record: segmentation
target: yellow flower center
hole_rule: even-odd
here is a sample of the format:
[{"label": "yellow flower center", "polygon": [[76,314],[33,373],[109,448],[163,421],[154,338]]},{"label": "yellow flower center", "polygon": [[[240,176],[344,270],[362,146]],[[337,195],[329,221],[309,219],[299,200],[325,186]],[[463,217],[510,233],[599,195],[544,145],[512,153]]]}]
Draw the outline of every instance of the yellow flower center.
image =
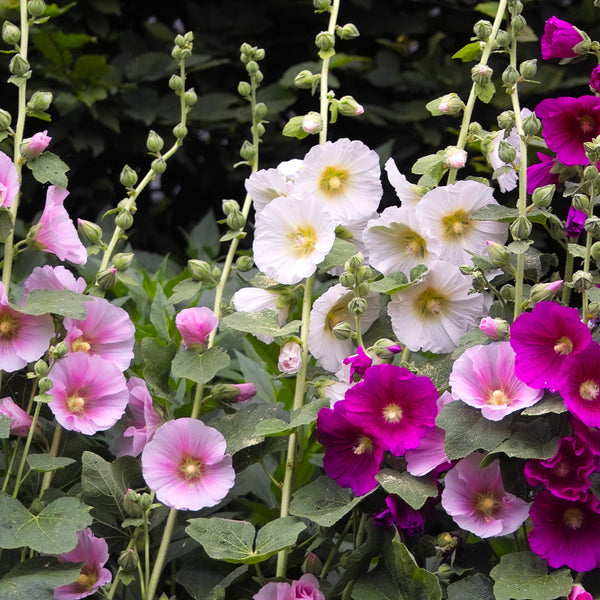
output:
[{"label": "yellow flower center", "polygon": [[97,581],[98,577],[97,573],[93,571],[89,572],[85,572],[82,568],[82,570],[77,578],[77,584],[83,589],[88,591],[92,589]]},{"label": "yellow flower center", "polygon": [[182,462],[181,466],[179,468],[184,477],[187,482],[193,482],[201,478],[203,474],[203,466],[202,462],[198,459],[194,457],[190,456],[186,456]]},{"label": "yellow flower center", "polygon": [[592,401],[596,399],[600,391],[600,387],[595,380],[590,379],[583,382],[580,386],[579,393],[582,399]]},{"label": "yellow flower center", "polygon": [[461,237],[469,232],[473,225],[468,213],[464,209],[460,209],[455,212],[442,218],[442,223],[444,227],[446,237],[455,239]]},{"label": "yellow flower center", "polygon": [[72,352],[88,352],[91,348],[90,342],[85,341],[84,337],[80,337],[72,342],[71,347]]},{"label": "yellow flower center", "polygon": [[391,403],[384,407],[383,411],[383,415],[387,423],[397,423],[401,421],[403,414],[402,408],[395,403]]},{"label": "yellow flower center", "polygon": [[322,192],[331,197],[337,196],[343,193],[343,185],[350,175],[348,171],[335,166],[329,166],[321,174],[319,186]]},{"label": "yellow flower center", "polygon": [[293,252],[299,258],[305,257],[313,251],[316,243],[316,234],[313,228],[309,225],[304,227],[299,227],[295,232],[288,234],[288,239],[292,242]]},{"label": "yellow flower center", "polygon": [[442,313],[446,297],[440,292],[432,288],[429,288],[424,291],[416,298],[415,303],[417,311],[422,318],[427,319],[435,319]]},{"label": "yellow flower center", "polygon": [[353,448],[353,452],[357,455],[361,455],[367,453],[371,453],[373,449],[373,443],[371,439],[365,436],[360,436],[357,444]]},{"label": "yellow flower center", "polygon": [[554,346],[554,351],[558,354],[565,356],[571,354],[573,350],[573,342],[566,336],[561,336]]},{"label": "yellow flower center", "polygon": [[78,395],[75,394],[67,398],[67,407],[70,412],[76,414],[82,414],[84,407],[85,403],[85,399]]},{"label": "yellow flower center", "polygon": [[510,403],[510,399],[503,390],[497,389],[490,393],[489,398],[488,396],[487,404],[492,405],[504,405]]},{"label": "yellow flower center", "polygon": [[344,321],[348,321],[352,320],[347,307],[351,294],[346,294],[332,306],[326,315],[325,320],[325,325],[324,329],[331,332],[336,325]]},{"label": "yellow flower center", "polygon": [[492,490],[487,492],[481,492],[476,495],[476,510],[483,515],[486,521],[495,518],[495,517],[500,506],[500,503]]},{"label": "yellow flower center", "polygon": [[427,253],[427,245],[426,240],[415,231],[403,224],[395,224],[395,223],[390,226],[396,241],[396,246],[399,252],[406,255],[413,255],[422,259],[426,257]]},{"label": "yellow flower center", "polygon": [[584,520],[584,516],[583,512],[579,509],[575,507],[571,507],[566,510],[563,515],[563,523],[568,527],[572,529],[579,529],[583,524]]},{"label": "yellow flower center", "polygon": [[17,331],[19,326],[19,322],[15,319],[8,313],[0,314],[0,338],[7,340],[12,339]]}]

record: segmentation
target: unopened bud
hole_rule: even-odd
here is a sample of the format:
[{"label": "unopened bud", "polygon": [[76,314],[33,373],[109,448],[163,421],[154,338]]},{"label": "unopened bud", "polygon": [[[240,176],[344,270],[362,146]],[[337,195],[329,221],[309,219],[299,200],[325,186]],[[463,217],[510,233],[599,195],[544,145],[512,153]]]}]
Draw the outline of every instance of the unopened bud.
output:
[{"label": "unopened bud", "polygon": [[315,9],[319,12],[327,11],[331,9],[332,0],[313,0],[313,5]]},{"label": "unopened bud", "polygon": [[514,111],[510,110],[506,110],[499,114],[497,118],[498,125],[502,129],[508,130],[512,129],[515,125],[515,116]]},{"label": "unopened bud", "polygon": [[11,122],[12,118],[9,112],[3,109],[0,109],[0,131],[4,131],[10,127]]},{"label": "unopened bud", "polygon": [[118,253],[113,256],[112,261],[113,266],[120,272],[123,272],[127,270],[131,264],[134,258],[134,253]]},{"label": "unopened bud", "polygon": [[308,70],[304,69],[295,76],[294,81],[295,86],[301,89],[311,89],[318,78],[319,80],[319,75],[314,75]]},{"label": "unopened bud", "polygon": [[187,264],[191,276],[193,280],[198,281],[210,281],[212,276],[211,275],[211,268],[209,263],[205,261],[197,259],[190,259]]},{"label": "unopened bud", "polygon": [[509,49],[511,45],[512,41],[512,37],[507,31],[500,29],[496,36],[496,42],[500,48]]},{"label": "unopened bud", "polygon": [[2,31],[2,38],[5,43],[11,45],[15,45],[19,43],[21,34],[20,29],[15,25],[7,20],[3,22]]},{"label": "unopened bud", "polygon": [[479,40],[486,41],[489,37],[491,33],[493,28],[491,22],[487,20],[479,20],[473,27],[474,34]]},{"label": "unopened bud", "polygon": [[479,327],[482,332],[491,339],[496,340],[507,340],[509,337],[509,332],[510,328],[508,322],[499,318],[486,317],[481,320]]},{"label": "unopened bud", "polygon": [[239,211],[240,209],[239,203],[233,199],[223,199],[222,204],[222,211],[226,216],[235,211]]},{"label": "unopened bud", "polygon": [[561,288],[564,280],[556,280],[548,283],[539,283],[532,286],[530,294],[530,299],[533,304],[543,301],[551,301]]},{"label": "unopened bud", "polygon": [[169,87],[174,91],[179,94],[183,92],[185,88],[183,80],[180,76],[173,74],[169,80]]},{"label": "unopened bud", "polygon": [[362,298],[366,297],[370,292],[370,287],[371,287],[369,283],[365,281],[363,281],[357,285],[355,293],[356,293],[356,295]]},{"label": "unopened bud", "polygon": [[585,230],[589,233],[596,238],[600,238],[600,218],[596,216],[592,216],[587,218],[585,222]]},{"label": "unopened bud", "polygon": [[464,167],[466,164],[467,158],[467,154],[465,150],[461,148],[454,146],[450,146],[445,149],[444,154],[444,164],[447,168],[458,169]]},{"label": "unopened bud", "polygon": [[228,228],[235,231],[243,229],[246,223],[246,220],[243,214],[239,211],[234,211],[226,216],[226,221]]},{"label": "unopened bud", "polygon": [[586,212],[587,213],[589,209],[590,204],[590,200],[588,196],[584,194],[574,194],[572,198],[572,205],[574,209]]},{"label": "unopened bud", "polygon": [[482,134],[483,130],[481,126],[478,122],[475,121],[470,123],[468,130],[469,135],[478,136]]},{"label": "unopened bud", "polygon": [[42,0],[30,0],[27,4],[27,8],[30,15],[35,18],[39,17],[45,13],[46,7],[46,3]]},{"label": "unopened bud", "polygon": [[64,358],[69,351],[69,349],[67,345],[64,341],[60,342],[54,346],[53,350],[51,353],[55,358],[59,360],[59,359]]},{"label": "unopened bud", "polygon": [[41,394],[44,394],[52,389],[53,385],[53,384],[52,380],[48,377],[44,376],[45,377],[41,377],[38,381],[38,389]]},{"label": "unopened bud", "polygon": [[261,121],[265,119],[268,113],[268,109],[267,105],[261,102],[256,104],[255,109],[255,113],[254,113],[257,120]]},{"label": "unopened bud", "polygon": [[236,262],[236,266],[238,270],[242,272],[246,272],[250,270],[254,267],[254,261],[252,257],[246,255],[242,255],[237,258]]},{"label": "unopened bud", "polygon": [[342,40],[349,40],[357,38],[360,34],[356,26],[352,23],[348,23],[340,27],[336,28],[336,32]]},{"label": "unopened bud", "polygon": [[511,262],[511,255],[509,251],[503,246],[498,243],[490,241],[486,241],[488,255],[492,264],[496,267],[503,267],[509,265]]},{"label": "unopened bud", "polygon": [[599,173],[598,168],[594,165],[589,165],[584,169],[583,174],[583,178],[587,181],[594,181],[598,179]]},{"label": "unopened bud", "polygon": [[502,80],[505,85],[509,86],[513,86],[517,84],[520,78],[519,72],[511,65],[510,65],[505,68],[502,74]]},{"label": "unopened bud", "polygon": [[348,271],[354,272],[362,266],[364,262],[364,255],[360,252],[358,252],[355,254],[346,261],[344,268]]},{"label": "unopened bud", "polygon": [[245,140],[242,145],[240,152],[240,156],[245,160],[251,160],[255,158],[256,154],[256,150],[253,144],[249,140]]},{"label": "unopened bud", "polygon": [[78,219],[77,225],[78,233],[83,242],[89,245],[94,245],[100,243],[102,239],[102,228],[95,223],[86,220]]},{"label": "unopened bud", "polygon": [[133,224],[134,219],[132,214],[128,211],[120,211],[115,218],[115,222],[116,226],[124,230],[130,229]]},{"label": "unopened bud", "polygon": [[143,493],[140,498],[139,503],[143,510],[149,510],[151,507],[153,502],[152,501],[152,497],[147,493]]},{"label": "unopened bud", "polygon": [[154,174],[159,175],[163,174],[165,171],[167,167],[165,160],[161,157],[157,157],[159,158],[154,159],[151,164],[151,169]]},{"label": "unopened bud", "polygon": [[523,119],[523,129],[525,134],[531,136],[536,135],[539,133],[541,126],[541,122],[539,118],[533,112],[529,115]]},{"label": "unopened bud", "polygon": [[555,190],[555,184],[550,184],[545,186],[541,187],[535,189],[532,195],[532,203],[536,206],[540,208],[546,208],[551,204]]},{"label": "unopened bud", "polygon": [[320,113],[313,111],[311,111],[305,115],[302,120],[302,127],[303,131],[309,134],[315,134],[320,132],[323,128],[323,122]]},{"label": "unopened bud", "polygon": [[340,113],[345,116],[357,116],[364,113],[364,107],[360,104],[351,96],[346,95],[341,98],[338,105],[338,109]]},{"label": "unopened bud", "polygon": [[492,68],[486,65],[480,63],[480,64],[474,66],[471,71],[471,76],[472,80],[476,83],[483,84],[490,82],[493,72]]},{"label": "unopened bud", "polygon": [[112,288],[116,284],[117,280],[117,269],[113,267],[106,269],[99,272],[96,279],[96,284],[100,289],[104,290],[108,290]]},{"label": "unopened bud", "polygon": [[519,71],[521,75],[524,79],[530,79],[536,75],[537,71],[537,59],[527,60],[522,62],[519,67]]},{"label": "unopened bud", "polygon": [[186,91],[183,96],[185,105],[188,107],[190,107],[194,106],[197,102],[198,98],[196,93],[194,89],[192,88]]},{"label": "unopened bud", "polygon": [[136,571],[138,567],[139,559],[137,553],[134,549],[129,548],[122,551],[118,559],[118,564],[124,573],[132,573]]},{"label": "unopened bud", "polygon": [[30,70],[30,66],[27,60],[17,53],[16,55],[14,55],[9,64],[9,69],[11,74],[17,76],[22,76],[26,74]]},{"label": "unopened bud", "polygon": [[153,130],[150,130],[146,142],[146,146],[149,152],[154,153],[159,153],[162,149],[164,145],[164,142],[160,135]]},{"label": "unopened bud", "polygon": [[173,133],[177,140],[182,140],[187,135],[188,131],[187,127],[182,123],[178,123],[173,129]]},{"label": "unopened bud", "polygon": [[385,338],[381,338],[375,342],[375,344],[369,349],[369,353],[374,353],[378,358],[384,362],[389,363],[391,362],[396,354],[402,351],[402,349],[395,341]]},{"label": "unopened bud", "polygon": [[446,94],[426,104],[426,107],[432,115],[436,116],[445,115],[449,115],[453,116],[461,113],[464,108],[464,104],[458,95],[455,92]]},{"label": "unopened bud", "polygon": [[246,70],[250,76],[254,75],[260,70],[259,67],[258,63],[252,60],[246,64]]},{"label": "unopened bud", "polygon": [[244,98],[246,98],[250,97],[252,90],[251,84],[245,81],[240,81],[237,88],[238,94]]},{"label": "unopened bud", "polygon": [[120,176],[120,182],[124,187],[129,188],[133,188],[136,184],[138,180],[137,174],[129,165],[125,165],[122,170]]},{"label": "unopened bud", "polygon": [[239,397],[241,392],[240,388],[233,384],[218,383],[212,387],[211,395],[214,400],[218,402],[224,402],[235,401]]},{"label": "unopened bud", "polygon": [[573,287],[576,291],[581,292],[585,290],[589,290],[593,284],[593,279],[591,273],[580,270],[574,273],[572,279]]},{"label": "unopened bud", "polygon": [[532,225],[528,218],[524,215],[520,215],[510,226],[510,231],[513,239],[519,241],[528,239],[532,229]]},{"label": "unopened bud", "polygon": [[513,164],[516,158],[516,148],[511,144],[501,139],[498,150],[498,154],[501,160],[505,163],[509,164]]},{"label": "unopened bud", "polygon": [[515,290],[514,285],[510,284],[505,284],[500,290],[500,296],[506,301],[514,301],[515,297]]},{"label": "unopened bud", "polygon": [[140,517],[144,514],[139,504],[140,495],[133,490],[129,489],[124,495],[123,500],[123,508],[128,516],[133,518]]},{"label": "unopened bud", "polygon": [[253,49],[251,45],[245,42],[241,44],[240,49],[240,53],[242,56],[246,56],[251,57],[253,54]]},{"label": "unopened bud", "polygon": [[315,44],[319,50],[325,51],[329,51],[334,49],[335,45],[335,39],[334,35],[325,31],[321,31],[323,32],[318,33],[315,39]]},{"label": "unopened bud", "polygon": [[511,19],[511,24],[514,34],[518,34],[525,28],[527,24],[525,19],[520,13]]},{"label": "unopened bud", "polygon": [[352,298],[348,304],[348,308],[350,312],[354,315],[359,316],[364,315],[368,307],[367,299],[356,297]]},{"label": "unopened bud", "polygon": [[591,251],[591,256],[596,262],[600,261],[600,242],[596,242],[591,246],[590,253]]},{"label": "unopened bud", "polygon": [[354,333],[349,323],[345,322],[341,322],[332,327],[332,332],[335,338],[342,341],[350,339]]}]

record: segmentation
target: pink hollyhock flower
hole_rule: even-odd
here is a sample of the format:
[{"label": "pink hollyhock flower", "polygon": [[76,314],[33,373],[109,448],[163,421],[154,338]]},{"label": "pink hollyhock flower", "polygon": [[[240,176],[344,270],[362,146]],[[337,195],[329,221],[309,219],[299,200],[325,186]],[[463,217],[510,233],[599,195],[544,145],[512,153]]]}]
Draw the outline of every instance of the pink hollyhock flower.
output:
[{"label": "pink hollyhock flower", "polygon": [[542,56],[544,60],[556,58],[574,58],[580,55],[572,49],[585,39],[581,32],[571,24],[552,15],[552,17],[546,21],[543,34],[541,40],[541,46]]},{"label": "pink hollyhock flower", "polygon": [[35,134],[30,138],[23,140],[21,147],[21,154],[24,160],[28,161],[37,158],[48,146],[52,138],[47,135],[47,130]]},{"label": "pink hollyhock flower", "polygon": [[584,227],[587,216],[585,212],[574,208],[571,206],[568,213],[566,222],[565,231],[568,238],[578,238],[580,234],[584,231]]},{"label": "pink hollyhock flower", "polygon": [[453,396],[471,406],[481,410],[482,416],[493,421],[499,421],[512,412],[531,406],[541,399],[544,390],[531,388],[515,375],[515,354],[509,342],[496,342],[491,344],[473,346],[467,349],[454,363],[449,380]]},{"label": "pink hollyhock flower", "polygon": [[257,594],[253,595],[253,600],[290,600],[291,584],[284,582],[269,582],[262,587]]},{"label": "pink hollyhock flower", "polygon": [[588,477],[595,469],[594,456],[578,438],[572,437],[565,437],[560,439],[559,449],[555,456],[547,460],[532,459],[525,464],[524,471],[526,479],[531,486],[542,484],[556,496],[568,500],[585,500],[587,493],[592,485]]},{"label": "pink hollyhock flower", "polygon": [[297,373],[302,363],[302,350],[300,344],[294,341],[288,341],[281,347],[278,362],[278,369],[283,373],[291,375]]},{"label": "pink hollyhock flower", "polygon": [[219,321],[212,310],[206,307],[193,307],[180,311],[176,316],[176,326],[182,336],[184,347],[188,349],[202,351],[206,348],[211,332],[216,329]]},{"label": "pink hollyhock flower", "polygon": [[4,284],[0,282],[0,370],[7,372],[14,372],[24,367],[29,363],[38,360],[46,351],[55,332],[52,318],[49,314],[37,316],[23,314],[10,307]]},{"label": "pink hollyhock flower", "polygon": [[542,490],[535,497],[530,509],[530,515],[534,528],[527,534],[531,550],[541,557],[547,560],[549,565],[554,568],[565,566],[580,572],[589,571],[600,566],[600,545],[598,541],[600,534],[600,502],[594,494],[588,494],[587,499],[582,501],[571,501],[556,497],[550,491]]},{"label": "pink hollyhock flower", "polygon": [[112,304],[103,298],[93,298],[85,303],[86,313],[85,319],[81,320],[69,318],[64,318],[64,325],[67,332],[65,340],[71,352],[85,352],[91,355],[97,355],[106,360],[115,363],[122,372],[128,368],[134,355],[133,351],[135,328],[127,312],[123,309]]},{"label": "pink hollyhock flower", "polygon": [[127,382],[127,387],[129,394],[129,401],[127,406],[126,427],[122,434],[116,437],[113,442],[114,454],[118,457],[125,455],[137,456],[141,453],[147,442],[151,440],[155,431],[162,422],[161,416],[154,408],[152,398],[143,379],[133,376]]},{"label": "pink hollyhock flower", "polygon": [[552,170],[557,164],[556,158],[538,151],[537,156],[541,162],[529,166],[527,170],[527,193],[532,195],[536,188],[551,184],[556,184],[560,182],[560,177],[558,173],[553,173]]},{"label": "pink hollyhock flower", "polygon": [[10,429],[11,434],[22,437],[27,437],[32,423],[32,417],[20,407],[9,397],[0,399],[0,415],[7,417],[11,420]]},{"label": "pink hollyhock flower", "polygon": [[36,246],[41,250],[55,254],[61,260],[68,260],[76,264],[85,264],[87,260],[87,251],[79,239],[76,229],[63,204],[69,193],[66,189],[49,186],[46,197],[46,203],[38,224],[33,227],[33,239]]},{"label": "pink hollyhock flower", "polygon": [[363,377],[367,369],[372,366],[373,360],[364,350],[362,346],[357,347],[357,354],[346,358],[343,360],[343,364],[347,364],[350,365],[350,375],[349,384]]},{"label": "pink hollyhock flower", "polygon": [[594,68],[591,74],[589,84],[591,88],[594,92],[600,92],[600,65]]},{"label": "pink hollyhock flower", "polygon": [[531,312],[522,314],[512,323],[510,343],[516,355],[515,362],[515,372],[517,377],[532,387],[549,389],[554,392],[559,388],[564,378],[562,367],[567,357],[579,353],[590,343],[591,334],[587,326],[581,322],[577,309],[563,306],[551,301],[538,302]]},{"label": "pink hollyhock flower", "polygon": [[236,399],[236,402],[241,402],[246,401],[256,396],[257,392],[255,385],[252,383],[244,383],[240,384],[233,384],[238,388],[240,392]]},{"label": "pink hollyhock flower", "polygon": [[593,597],[579,584],[574,584],[566,600],[593,600]]},{"label": "pink hollyhock flower", "polygon": [[103,567],[109,559],[108,545],[104,539],[95,537],[90,529],[88,528],[77,532],[78,541],[77,545],[72,551],[58,555],[57,559],[61,562],[78,563],[84,562],[76,582],[58,587],[54,592],[54,599],[59,600],[77,600],[92,595],[102,586],[112,581],[112,575],[109,569]]},{"label": "pink hollyhock flower", "polygon": [[117,365],[96,355],[91,355],[81,352],[75,352],[58,361],[50,372],[49,377],[54,384],[49,393],[55,398],[48,404],[59,424],[65,429],[90,435],[110,428],[121,418],[125,411],[129,398],[125,377]]},{"label": "pink hollyhock flower", "polygon": [[325,448],[323,463],[326,474],[333,479],[342,487],[350,487],[358,497],[377,487],[378,483],[375,477],[379,470],[384,451],[383,447],[375,437],[365,431],[363,427],[348,420],[343,400],[334,405],[333,409],[323,408],[319,411],[317,419],[317,439]]},{"label": "pink hollyhock flower", "polygon": [[325,600],[324,594],[320,591],[318,579],[314,575],[306,573],[300,579],[292,582],[291,584],[286,582],[271,582],[262,587],[257,594],[253,595],[253,600]]},{"label": "pink hollyhock flower", "polygon": [[480,453],[473,453],[459,461],[445,476],[445,488],[441,497],[442,506],[461,528],[483,538],[510,534],[518,529],[528,516],[529,506],[525,501],[505,491],[501,477],[498,459],[484,468],[479,468],[484,455]]},{"label": "pink hollyhock flower", "polygon": [[157,429],[153,439],[147,443],[142,453],[142,466],[144,479],[162,503],[178,510],[198,510],[216,505],[223,500],[233,485],[235,477],[231,455],[225,454],[226,440],[220,432],[198,420],[190,418],[180,418],[165,423]]},{"label": "pink hollyhock flower", "polygon": [[438,410],[436,402],[438,395],[436,388],[428,377],[414,375],[406,369],[393,365],[381,364],[375,365],[366,370],[363,380],[352,387],[346,393],[344,404],[348,420],[356,425],[364,428],[368,435],[377,439],[378,443],[390,450],[394,455],[402,455],[407,449],[416,448],[427,430],[434,426]]},{"label": "pink hollyhock flower", "polygon": [[10,207],[12,204],[16,196],[19,189],[19,182],[17,172],[13,161],[4,153],[0,151],[0,207]]},{"label": "pink hollyhock flower", "polygon": [[24,289],[23,300],[34,290],[70,290],[79,293],[83,293],[87,286],[85,280],[81,277],[76,278],[68,269],[61,265],[54,267],[47,265],[41,267],[35,267],[25,281],[23,288]]},{"label": "pink hollyhock flower", "polygon": [[485,317],[481,319],[479,327],[482,332],[492,340],[496,341],[509,339],[509,324],[504,320],[499,318]]},{"label": "pink hollyhock flower", "polygon": [[588,95],[577,98],[567,97],[544,99],[535,107],[535,113],[542,122],[543,126],[543,136],[549,148],[556,153],[558,161],[568,166],[581,165],[588,165],[589,161],[585,153],[584,143],[589,142],[600,134],[600,97]]}]

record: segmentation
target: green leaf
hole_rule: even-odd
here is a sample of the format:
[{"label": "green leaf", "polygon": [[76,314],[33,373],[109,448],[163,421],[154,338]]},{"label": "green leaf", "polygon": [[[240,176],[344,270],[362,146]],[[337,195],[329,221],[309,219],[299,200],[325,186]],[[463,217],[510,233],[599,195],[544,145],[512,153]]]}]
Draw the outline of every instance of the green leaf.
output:
[{"label": "green leaf", "polygon": [[454,59],[461,59],[462,62],[467,62],[478,59],[482,52],[482,46],[481,42],[478,41],[467,44],[455,53],[452,57]]},{"label": "green leaf", "polygon": [[77,537],[76,532],[85,528],[92,523],[92,518],[89,512],[89,507],[76,498],[68,497],[59,498],[46,506],[38,515],[34,515],[22,505],[20,501],[0,491],[0,547],[11,549],[23,547],[28,547],[41,553],[58,554],[71,551],[77,544]]},{"label": "green leaf", "polygon": [[167,396],[172,394],[172,390],[169,388],[168,383],[171,367],[171,363],[176,353],[176,347],[173,339],[166,346],[155,338],[147,337],[142,339],[141,344],[142,355],[144,367],[143,372],[144,379],[148,385],[159,390]]},{"label": "green leaf", "polygon": [[328,398],[319,399],[301,407],[292,414],[289,422],[282,419],[268,419],[258,424],[255,430],[256,434],[265,436],[282,435],[287,435],[298,427],[303,425],[307,425],[316,421],[317,415],[320,409],[330,404]]},{"label": "green leaf", "polygon": [[0,208],[0,243],[4,243],[7,238],[13,229],[14,227],[12,218],[9,210],[5,208]]},{"label": "green leaf", "polygon": [[33,290],[27,297],[26,303],[24,307],[19,307],[20,311],[26,314],[35,315],[41,315],[50,313],[79,320],[85,319],[87,310],[84,303],[90,301],[94,298],[69,290]]},{"label": "green leaf", "polygon": [[475,220],[505,222],[513,222],[519,215],[519,211],[515,208],[511,208],[501,205],[488,205],[474,211],[470,214],[470,218]]},{"label": "green leaf", "polygon": [[181,303],[191,304],[201,292],[203,287],[202,282],[196,281],[190,278],[188,278],[180,282],[174,286],[172,294],[169,298],[169,302],[174,305]]},{"label": "green leaf", "polygon": [[474,8],[475,10],[484,14],[492,18],[495,18],[499,7],[499,2],[495,1],[491,1],[489,2],[484,2],[477,4]]},{"label": "green leaf", "polygon": [[172,365],[172,373],[174,377],[184,377],[197,383],[204,384],[210,382],[219,371],[229,366],[230,362],[230,358],[225,349],[219,346],[215,346],[208,349],[202,354],[198,354],[194,351],[181,349],[174,358]]},{"label": "green leaf", "polygon": [[306,525],[294,517],[289,516],[276,519],[265,524],[257,533],[254,554],[256,555],[254,560],[246,561],[251,563],[263,561],[277,553],[283,549],[293,545],[296,541],[299,534],[306,529]]},{"label": "green leaf", "polygon": [[387,294],[392,294],[412,285],[408,280],[407,276],[403,273],[398,271],[391,274],[370,284],[371,291]]},{"label": "green leaf", "polygon": [[586,255],[586,247],[579,244],[572,243],[568,243],[568,251],[572,256],[576,258],[580,258],[584,259]]},{"label": "green leaf", "polygon": [[438,154],[433,154],[423,157],[419,158],[412,167],[411,172],[415,174],[425,174],[430,171],[435,170],[438,166],[443,164],[443,157]]},{"label": "green leaf", "polygon": [[532,552],[519,552],[503,555],[499,564],[491,570],[490,575],[494,580],[494,593],[496,600],[527,600],[531,599],[540,600],[553,600],[559,597],[566,597],[569,593],[573,582],[569,569],[564,568],[548,573],[548,567],[546,561],[538,557]]},{"label": "green leaf", "polygon": [[69,170],[69,166],[65,163],[56,155],[46,150],[35,159],[26,162],[26,166],[30,169],[34,178],[41,184],[49,183],[57,187],[65,189],[68,187],[68,179],[65,173]]},{"label": "green leaf", "polygon": [[490,451],[490,454],[504,453],[506,456],[527,459],[548,459],[554,456],[558,450],[558,437],[553,437],[550,425],[544,418],[539,418],[526,423],[518,422],[514,425],[514,431],[509,438]]},{"label": "green leaf", "polygon": [[422,507],[428,498],[437,496],[438,492],[437,486],[432,478],[422,478],[416,477],[406,472],[399,472],[392,469],[385,468],[380,470],[376,477],[377,480],[388,493],[395,494],[399,496],[413,508],[417,510]]},{"label": "green leaf", "polygon": [[487,81],[489,82],[483,84],[475,83],[475,91],[476,95],[480,100],[486,104],[490,102],[493,97],[495,93],[495,84],[491,81]]},{"label": "green leaf", "polygon": [[265,309],[254,312],[237,311],[221,319],[221,324],[235,330],[261,335],[275,337],[279,331],[279,316],[277,311],[269,309]]},{"label": "green leaf", "polygon": [[0,439],[5,439],[9,438],[10,434],[10,427],[12,422],[11,418],[0,414]]},{"label": "green leaf", "polygon": [[348,241],[336,237],[333,246],[323,261],[318,265],[319,273],[325,273],[338,266],[343,266],[348,259],[357,253],[358,250],[355,244]]},{"label": "green leaf", "polygon": [[195,258],[209,261],[218,255],[220,247],[219,239],[220,233],[213,211],[209,210],[203,218],[191,231],[187,238],[190,250],[196,250],[195,257],[192,251],[189,255]]},{"label": "green leaf", "polygon": [[166,342],[170,341],[172,337],[169,331],[170,324],[175,312],[173,305],[169,302],[165,294],[161,285],[157,283],[155,293],[150,310],[150,320],[162,340]]},{"label": "green leaf", "polygon": [[563,398],[557,394],[549,394],[551,395],[546,395],[534,405],[522,411],[521,415],[532,416],[537,416],[551,413],[560,414],[567,411]]},{"label": "green leaf", "polygon": [[31,470],[39,472],[49,472],[64,468],[65,467],[76,462],[74,459],[67,457],[55,457],[50,454],[29,454],[27,457],[27,462]]},{"label": "green leaf", "polygon": [[467,598],[470,600],[496,600],[493,591],[493,584],[491,580],[481,573],[476,573],[475,575],[463,578],[449,585],[447,589],[448,596],[448,600],[464,600]]},{"label": "green leaf", "polygon": [[303,139],[309,135],[307,132],[305,132],[302,126],[304,116],[294,116],[287,122],[283,129],[282,134],[287,137],[294,137],[298,139]]}]

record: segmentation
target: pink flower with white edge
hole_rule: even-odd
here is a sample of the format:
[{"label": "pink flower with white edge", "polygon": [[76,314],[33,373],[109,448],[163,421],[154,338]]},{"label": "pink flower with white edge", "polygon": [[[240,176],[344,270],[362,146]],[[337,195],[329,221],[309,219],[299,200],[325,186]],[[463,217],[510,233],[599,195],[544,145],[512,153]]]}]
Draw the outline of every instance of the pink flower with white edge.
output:
[{"label": "pink flower with white edge", "polygon": [[68,260],[76,264],[85,264],[87,260],[87,252],[79,238],[74,224],[63,205],[64,201],[69,193],[66,189],[49,186],[47,192],[45,206],[39,221],[32,229],[31,235],[34,246],[43,251],[55,254],[61,260]]},{"label": "pink flower with white edge", "polygon": [[0,370],[7,372],[13,372],[25,367],[28,363],[38,360],[46,351],[55,332],[52,318],[49,314],[37,316],[24,314],[12,308],[9,304],[4,284],[0,282]]},{"label": "pink flower with white edge", "polygon": [[300,344],[294,341],[288,341],[281,347],[278,362],[278,369],[283,373],[291,375],[292,374],[296,374],[299,370],[302,363],[302,350]]},{"label": "pink flower with white edge", "polygon": [[68,290],[83,294],[87,286],[85,281],[81,276],[76,279],[71,271],[60,265],[54,267],[47,265],[41,267],[35,267],[25,281],[23,288],[23,300],[34,290]]},{"label": "pink flower with white edge", "polygon": [[11,420],[10,427],[10,433],[17,436],[23,437],[27,437],[32,423],[32,417],[20,407],[9,397],[0,399],[0,415],[7,417]]},{"label": "pink flower with white edge", "polygon": [[108,546],[105,540],[94,536],[92,530],[88,528],[77,532],[78,541],[77,545],[72,551],[58,555],[57,559],[64,563],[84,563],[76,581],[56,588],[54,592],[54,600],[77,600],[94,594],[98,589],[111,581],[112,577],[110,570],[104,567],[109,558]]},{"label": "pink flower with white edge", "polygon": [[129,397],[125,378],[117,365],[96,355],[89,355],[83,352],[74,352],[57,362],[48,375],[54,385],[49,393],[54,399],[47,404],[54,414],[58,422],[64,429],[89,435],[106,430],[115,425],[125,412]]},{"label": "pink flower with white edge", "polygon": [[0,207],[10,207],[12,204],[16,196],[19,189],[19,180],[15,166],[12,160],[4,153],[0,151]]},{"label": "pink flower with white edge", "polygon": [[142,466],[144,479],[162,503],[178,510],[199,510],[203,508],[214,506],[223,500],[233,485],[235,477],[231,455],[226,454],[226,440],[220,432],[198,420],[190,418],[180,418],[166,423],[157,429],[153,438],[145,447],[142,453]]},{"label": "pink flower with white edge", "polygon": [[182,336],[182,340],[186,349],[202,351],[206,348],[211,333],[218,325],[219,321],[212,310],[206,307],[193,307],[180,311],[176,316],[175,322],[177,328]]},{"label": "pink flower with white edge", "polygon": [[112,304],[103,298],[93,298],[85,302],[86,316],[83,320],[64,318],[64,325],[67,332],[65,340],[71,352],[85,352],[92,355],[97,355],[116,364],[122,372],[128,368],[134,355],[133,351],[135,328],[127,312],[123,309]]}]

